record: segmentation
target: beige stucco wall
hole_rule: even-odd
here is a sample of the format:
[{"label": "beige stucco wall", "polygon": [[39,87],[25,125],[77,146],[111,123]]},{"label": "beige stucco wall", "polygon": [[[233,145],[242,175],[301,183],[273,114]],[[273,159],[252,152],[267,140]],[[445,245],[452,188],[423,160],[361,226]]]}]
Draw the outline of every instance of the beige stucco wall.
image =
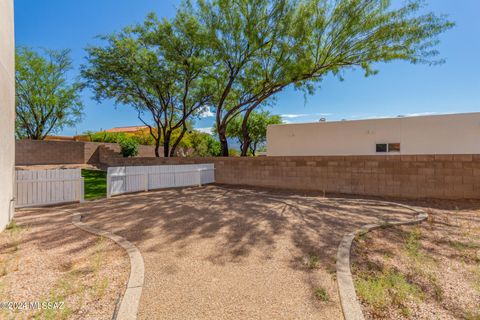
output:
[{"label": "beige stucco wall", "polygon": [[401,143],[401,154],[411,155],[416,154],[480,154],[480,113],[459,114],[363,120],[326,122],[297,124],[275,125],[269,126],[267,132],[267,156],[308,156],[331,155],[381,155],[386,153],[376,153],[375,147],[377,143]]},{"label": "beige stucco wall", "polygon": [[13,204],[11,201],[14,195],[13,190],[14,164],[15,153],[14,132],[15,106],[14,55],[14,36],[13,13],[13,0],[0,0],[0,231],[4,229],[13,215]]}]

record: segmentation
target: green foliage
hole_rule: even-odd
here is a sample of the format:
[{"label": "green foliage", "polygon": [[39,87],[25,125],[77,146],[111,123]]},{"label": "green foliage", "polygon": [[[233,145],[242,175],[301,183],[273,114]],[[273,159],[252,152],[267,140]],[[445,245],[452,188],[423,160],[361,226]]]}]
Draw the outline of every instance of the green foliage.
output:
[{"label": "green foliage", "polygon": [[405,248],[408,255],[410,257],[414,259],[420,259],[422,258],[421,247],[421,232],[419,228],[418,227],[414,227],[411,231],[408,232],[407,237],[405,240]]},{"label": "green foliage", "polygon": [[212,81],[207,71],[213,63],[205,48],[205,35],[197,20],[186,14],[179,13],[172,21],[159,20],[152,12],[142,24],[125,28],[120,32],[103,37],[106,45],[87,48],[87,64],[82,67],[82,74],[88,86],[94,90],[96,100],[112,99],[118,104],[124,104],[135,108],[141,121],[152,127],[150,133],[156,144],[163,143],[165,157],[175,155],[175,150],[170,150],[170,146],[177,146],[184,136],[180,133],[172,140],[173,132],[180,130],[185,133],[188,129],[188,121],[200,114],[206,106],[212,90]]},{"label": "green foliage", "polygon": [[6,225],[6,230],[11,230],[15,232],[21,229],[21,226],[17,224],[15,220],[13,218],[7,226]]},{"label": "green foliage", "polygon": [[123,140],[128,138],[136,141],[140,145],[154,145],[155,142],[151,135],[145,131],[141,131],[133,133],[113,132],[107,132],[104,131],[100,132],[92,133],[90,132],[86,133],[91,141],[94,142],[115,143],[119,143]]},{"label": "green foliage", "polygon": [[81,85],[76,82],[68,82],[67,73],[73,68],[69,50],[56,51],[52,50],[46,50],[42,53],[23,47],[16,50],[16,134],[19,139],[28,138],[38,140],[44,139],[48,134],[57,132],[65,127],[72,127],[81,119],[83,107],[80,97]]},{"label": "green foliage", "polygon": [[361,276],[357,279],[355,285],[356,291],[360,298],[362,300],[370,305],[379,312],[387,310],[390,306],[394,306],[404,310],[404,312],[408,312],[406,308],[406,303],[413,300],[414,301],[423,297],[421,289],[417,286],[407,281],[403,274],[393,270],[389,269],[382,272],[374,272],[373,274]]},{"label": "green foliage", "polygon": [[328,293],[325,289],[321,287],[317,287],[314,292],[317,299],[321,301],[326,302],[330,300],[330,297]]},{"label": "green foliage", "polygon": [[[274,103],[275,95],[290,86],[307,94],[313,94],[321,81],[329,75],[341,78],[344,71],[349,68],[362,69],[367,77],[378,72],[373,68],[379,63],[401,60],[413,63],[437,64],[442,62],[436,49],[439,34],[454,26],[445,17],[422,12],[422,0],[411,0],[403,5],[393,5],[391,1],[364,0],[198,0],[184,2],[174,20],[159,20],[151,13],[142,24],[125,28],[122,32],[103,37],[107,45],[87,48],[87,64],[82,67],[82,74],[98,100],[114,99],[116,103],[130,105],[136,109],[141,120],[152,125],[151,135],[156,142],[163,141],[165,156],[176,154],[170,147],[175,130],[182,130],[173,140],[173,146],[178,146],[188,130],[187,121],[194,119],[208,106],[215,108],[217,133],[221,144],[221,155],[228,156],[227,131],[230,123],[242,115],[246,124],[253,110]],[[249,145],[250,132],[243,132],[242,141]],[[254,132],[253,123],[250,130]]]},{"label": "green foliage", "polygon": [[258,149],[265,146],[267,133],[267,126],[274,124],[281,124],[282,120],[280,116],[276,115],[272,115],[267,111],[257,112],[253,111],[250,114],[246,122],[248,134],[250,141],[245,141],[245,137],[242,126],[243,126],[244,117],[238,116],[232,119],[227,126],[227,135],[232,138],[236,138],[241,145],[242,149],[247,143],[247,147],[254,157]]},{"label": "green foliage", "polygon": [[454,25],[443,17],[421,12],[421,0],[408,1],[405,5],[393,6],[391,1],[365,0],[237,0],[199,0],[193,5],[186,4],[180,12],[183,16],[192,13],[208,34],[207,50],[214,60],[213,73],[216,83],[212,104],[216,110],[218,135],[222,145],[222,155],[228,155],[226,132],[228,123],[239,114],[247,112],[268,103],[272,103],[272,98],[279,92],[290,86],[311,94],[327,75],[341,76],[346,68],[362,68],[367,76],[378,72],[373,67],[376,63],[402,60],[413,63],[441,64],[436,48],[439,34]]},{"label": "green foliage", "polygon": [[[235,149],[229,149],[228,152],[228,156],[232,157],[236,157],[240,155],[239,151]],[[219,155],[222,156],[222,154]]]},{"label": "green foliage", "polygon": [[138,147],[139,145],[137,141],[133,139],[129,138],[124,138],[126,139],[122,139],[119,143],[121,149],[120,152],[123,156],[124,157],[133,157],[137,155],[138,155]]},{"label": "green foliage", "polygon": [[114,143],[118,143],[123,140],[127,138],[127,135],[124,133],[103,132],[102,132],[95,132],[97,133],[93,133],[89,134],[90,141],[95,142]]},{"label": "green foliage", "polygon": [[220,143],[208,133],[203,133],[196,131],[192,131],[187,137],[190,141],[190,145],[193,150],[193,156],[206,157],[214,157],[220,155]]},{"label": "green foliage", "polygon": [[309,254],[306,260],[306,264],[309,269],[315,269],[319,268],[320,258],[314,253],[309,253]]},{"label": "green foliage", "polygon": [[129,135],[132,139],[136,140],[140,145],[155,145],[155,140],[149,131],[144,130],[140,130],[138,131],[133,133]]}]

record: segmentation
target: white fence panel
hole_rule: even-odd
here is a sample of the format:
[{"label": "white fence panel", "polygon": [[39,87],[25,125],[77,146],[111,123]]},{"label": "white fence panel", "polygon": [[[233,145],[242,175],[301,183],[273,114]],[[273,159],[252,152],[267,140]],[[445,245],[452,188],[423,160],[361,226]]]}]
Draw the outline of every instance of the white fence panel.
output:
[{"label": "white fence panel", "polygon": [[110,195],[121,194],[126,192],[126,167],[109,167],[107,170],[107,194]]},{"label": "white fence panel", "polygon": [[16,186],[15,188],[16,196],[15,207],[39,206],[62,203],[71,202],[83,201],[84,187],[80,169],[56,169],[52,170],[20,170],[16,171]]},{"label": "white fence panel", "polygon": [[147,174],[145,167],[141,166],[136,167],[126,167],[126,188],[125,192],[128,193],[135,192],[144,191],[148,190],[147,185],[148,182],[146,174]]},{"label": "white fence panel", "polygon": [[148,166],[116,167],[112,167],[108,168],[107,177],[107,196],[142,191],[166,188],[199,185],[215,182],[214,168],[214,164],[195,164],[191,165],[170,165]]},{"label": "white fence panel", "polygon": [[161,166],[153,166],[147,167],[148,179],[148,190],[167,188],[174,187],[176,186],[175,181],[176,181],[175,170],[173,165],[165,165]]}]

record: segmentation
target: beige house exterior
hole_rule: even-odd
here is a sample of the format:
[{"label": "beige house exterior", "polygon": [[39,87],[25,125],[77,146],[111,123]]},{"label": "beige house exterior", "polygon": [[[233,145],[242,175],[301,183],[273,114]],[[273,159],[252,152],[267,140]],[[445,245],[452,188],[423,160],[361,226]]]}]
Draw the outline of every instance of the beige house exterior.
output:
[{"label": "beige house exterior", "polygon": [[480,154],[480,113],[465,113],[463,114],[455,114],[377,119],[323,122],[294,124],[272,125],[267,128],[267,156],[311,156],[386,155],[463,154]]},{"label": "beige house exterior", "polygon": [[4,229],[13,216],[14,204],[14,171],[15,149],[14,133],[15,111],[15,91],[14,36],[13,10],[14,10],[13,0],[0,0],[0,149],[0,232]]}]

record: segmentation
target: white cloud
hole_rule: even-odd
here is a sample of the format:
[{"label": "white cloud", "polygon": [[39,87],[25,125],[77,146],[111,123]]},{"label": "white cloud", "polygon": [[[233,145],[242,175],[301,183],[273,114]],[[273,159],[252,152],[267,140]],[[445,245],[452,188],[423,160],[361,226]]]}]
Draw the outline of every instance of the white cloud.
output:
[{"label": "white cloud", "polygon": [[204,128],[194,128],[194,130],[204,133],[207,133],[211,135],[213,134],[213,128],[211,127],[206,127]]},{"label": "white cloud", "polygon": [[325,116],[332,115],[329,113],[315,113],[313,114],[282,114],[281,117],[285,119],[285,118],[289,119],[304,118],[321,116]]},{"label": "white cloud", "polygon": [[422,112],[418,113],[412,113],[406,114],[403,116],[407,117],[411,117],[422,116],[435,115],[440,113],[437,112]]},{"label": "white cloud", "polygon": [[202,110],[201,110],[199,114],[201,118],[213,117],[215,114],[211,111],[209,106],[204,107]]},{"label": "white cloud", "polygon": [[355,115],[348,118],[354,120],[359,120],[366,119],[364,120],[373,119],[384,119],[389,118],[406,117],[410,117],[427,116],[432,115],[449,114],[449,112],[445,113],[433,112],[420,112],[418,113],[411,113],[392,115]]}]

